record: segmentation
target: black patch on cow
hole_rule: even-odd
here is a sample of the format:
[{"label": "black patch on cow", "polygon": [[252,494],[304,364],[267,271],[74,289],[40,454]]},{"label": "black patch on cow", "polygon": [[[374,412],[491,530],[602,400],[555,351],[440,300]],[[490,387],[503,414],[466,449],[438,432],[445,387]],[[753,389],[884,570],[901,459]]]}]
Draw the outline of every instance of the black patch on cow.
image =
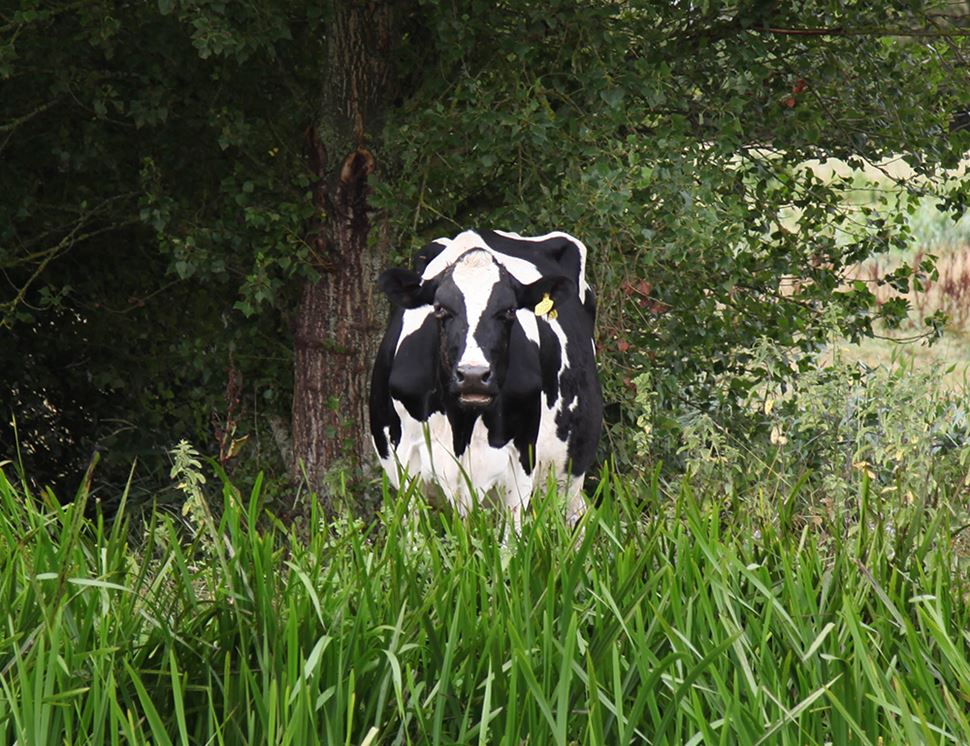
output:
[{"label": "black patch on cow", "polygon": [[583,475],[593,464],[602,428],[603,408],[602,396],[592,344],[592,319],[587,308],[576,303],[564,307],[560,312],[559,319],[567,336],[566,355],[566,367],[559,379],[559,389],[562,399],[560,412],[557,417],[557,437],[566,441],[571,473],[575,476]]},{"label": "black patch on cow", "polygon": [[412,270],[418,274],[422,274],[428,265],[446,248],[446,244],[434,240],[423,247],[412,257]]},{"label": "black patch on cow", "polygon": [[503,396],[501,415],[501,421],[494,434],[489,428],[489,444],[499,449],[511,440],[518,451],[520,463],[527,474],[531,474],[534,464],[535,450],[541,417],[540,394],[533,392],[525,397]]},{"label": "black patch on cow", "polygon": [[420,275],[409,270],[394,268],[383,272],[378,279],[378,284],[381,290],[395,306],[406,309],[417,308],[432,303],[436,290],[436,283],[432,281],[423,282]]},{"label": "black patch on cow", "polygon": [[495,448],[502,448],[511,440],[518,451],[520,463],[527,474],[531,474],[534,466],[535,451],[541,416],[541,392],[543,381],[539,345],[528,339],[520,324],[516,322],[512,328],[510,336],[507,373],[499,402],[482,415],[489,434],[489,445]]},{"label": "black patch on cow", "polygon": [[583,303],[585,309],[591,321],[595,322],[597,309],[595,294],[591,289],[587,289],[586,297]]},{"label": "black patch on cow", "polygon": [[479,417],[479,413],[471,413],[456,406],[446,400],[445,411],[452,431],[454,455],[460,458],[464,453],[470,443],[475,423]]},{"label": "black patch on cow", "polygon": [[519,323],[515,322],[512,326],[510,333],[508,360],[508,365],[503,388],[503,394],[519,400],[530,397],[534,397],[537,391],[543,387],[542,368],[540,358],[540,347],[534,342],[529,340]]},{"label": "black patch on cow", "polygon": [[436,360],[439,346],[439,335],[437,322],[430,313],[418,329],[404,339],[393,358],[389,371],[388,386],[391,396],[402,403],[410,415],[419,421],[426,421],[432,412],[441,410],[438,400],[438,381]]},{"label": "black patch on cow", "polygon": [[542,390],[545,396],[547,409],[553,407],[559,396],[559,371],[562,365],[562,352],[559,340],[548,323],[541,319],[537,319],[540,343]]},{"label": "black patch on cow", "polygon": [[387,329],[379,347],[372,370],[369,400],[369,413],[370,427],[375,446],[381,458],[389,458],[390,448],[384,432],[385,427],[389,428],[391,441],[396,446],[401,440],[401,422],[394,408],[389,389],[389,377],[394,356],[394,350],[402,329],[403,309],[392,308]]}]

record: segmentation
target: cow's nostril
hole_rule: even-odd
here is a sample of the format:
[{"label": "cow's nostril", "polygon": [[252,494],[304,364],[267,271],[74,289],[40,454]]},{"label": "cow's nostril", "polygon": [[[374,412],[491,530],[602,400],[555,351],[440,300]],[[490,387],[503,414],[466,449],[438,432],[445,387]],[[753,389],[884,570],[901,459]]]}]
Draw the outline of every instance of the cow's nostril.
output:
[{"label": "cow's nostril", "polygon": [[487,370],[481,374],[481,381],[483,384],[488,383],[491,374],[490,370]]},{"label": "cow's nostril", "polygon": [[463,383],[465,378],[463,372],[459,370],[457,370],[455,374],[455,379],[457,383]]}]

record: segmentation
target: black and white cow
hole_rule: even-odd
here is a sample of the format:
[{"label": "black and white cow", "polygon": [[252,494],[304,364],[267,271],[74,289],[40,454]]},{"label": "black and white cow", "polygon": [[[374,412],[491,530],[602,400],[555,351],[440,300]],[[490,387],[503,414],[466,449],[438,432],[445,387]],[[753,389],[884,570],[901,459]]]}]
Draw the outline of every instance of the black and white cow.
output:
[{"label": "black and white cow", "polygon": [[593,337],[595,298],[585,279],[586,247],[577,239],[561,231],[531,238],[500,231],[465,231],[453,239],[439,239],[426,246],[414,259],[414,270],[392,269],[382,273],[378,284],[393,304],[389,324],[375,360],[370,393],[370,424],[374,444],[383,467],[395,487],[404,475],[420,479],[427,486],[438,485],[450,503],[466,515],[477,496],[491,494],[509,508],[517,529],[534,489],[543,489],[551,474],[567,498],[566,518],[574,524],[586,510],[581,485],[593,461],[602,425],[602,394],[595,365]]}]

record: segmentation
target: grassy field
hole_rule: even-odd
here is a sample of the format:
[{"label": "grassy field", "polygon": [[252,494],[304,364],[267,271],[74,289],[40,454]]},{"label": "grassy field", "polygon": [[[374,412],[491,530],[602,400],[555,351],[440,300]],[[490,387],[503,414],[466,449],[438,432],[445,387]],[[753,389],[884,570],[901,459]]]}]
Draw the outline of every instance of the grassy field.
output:
[{"label": "grassy field", "polygon": [[896,335],[888,334],[881,338],[868,339],[856,344],[842,344],[838,350],[844,359],[862,362],[871,366],[882,366],[889,368],[904,366],[909,369],[935,371],[952,390],[962,390],[970,384],[970,339],[964,331],[952,330],[944,333],[943,337],[930,346],[924,341],[897,341],[897,337],[905,340],[908,335],[901,333]]},{"label": "grassy field", "polygon": [[[62,509],[51,496],[28,496],[7,463],[0,478],[0,743],[309,744],[898,744],[970,742],[970,601],[958,538],[964,527],[958,492],[936,486],[907,500],[884,501],[865,469],[858,471],[849,498],[832,519],[808,518],[804,478],[779,494],[778,485],[756,484],[745,492],[666,488],[653,478],[639,483],[604,472],[582,534],[570,535],[546,500],[518,538],[504,543],[494,515],[478,513],[464,522],[447,513],[430,512],[412,495],[384,491],[382,514],[370,527],[347,519],[314,531],[308,545],[266,516],[260,481],[241,490],[223,480],[215,514],[199,499],[184,516],[159,511],[135,526],[123,518],[110,526],[83,518],[86,494]],[[201,497],[203,468],[185,467],[181,483]]]}]

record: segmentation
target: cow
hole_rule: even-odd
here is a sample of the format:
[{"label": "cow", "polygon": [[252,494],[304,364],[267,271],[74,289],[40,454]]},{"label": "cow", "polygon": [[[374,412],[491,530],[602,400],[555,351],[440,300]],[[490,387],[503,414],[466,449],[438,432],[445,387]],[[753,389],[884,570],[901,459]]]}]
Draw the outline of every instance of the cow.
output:
[{"label": "cow", "polygon": [[533,493],[554,479],[566,502],[566,520],[574,526],[586,511],[582,490],[585,475],[593,463],[602,427],[603,403],[593,344],[596,299],[585,278],[587,250],[581,241],[561,231],[531,238],[503,231],[466,231],[453,238],[433,241],[416,254],[411,270],[390,269],[381,274],[377,284],[393,304],[388,326],[375,359],[370,389],[370,428],[378,459],[395,488],[409,478],[419,479],[429,496],[441,495],[464,516],[473,508],[476,499],[487,495],[510,510],[514,529],[518,531]]}]

